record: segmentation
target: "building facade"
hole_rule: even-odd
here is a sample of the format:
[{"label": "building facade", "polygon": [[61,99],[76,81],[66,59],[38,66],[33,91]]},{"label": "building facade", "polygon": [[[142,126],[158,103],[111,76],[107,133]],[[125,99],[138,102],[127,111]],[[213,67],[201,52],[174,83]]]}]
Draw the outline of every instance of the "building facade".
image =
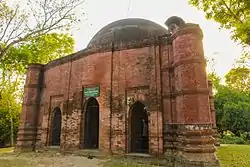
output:
[{"label": "building facade", "polygon": [[50,146],[58,146],[62,150],[95,149],[112,154],[145,153],[154,156],[161,156],[173,162],[174,166],[186,166],[199,165],[218,166],[218,162],[215,156],[215,114],[211,85],[206,76],[206,62],[204,56],[202,40],[203,36],[201,29],[198,25],[184,22],[181,18],[173,16],[166,21],[168,29],[148,20],[134,18],[119,20],[107,25],[96,34],[84,50],[53,61],[45,65],[39,64],[32,64],[28,66],[23,105],[23,109],[21,114],[17,145],[18,148],[46,148]]}]

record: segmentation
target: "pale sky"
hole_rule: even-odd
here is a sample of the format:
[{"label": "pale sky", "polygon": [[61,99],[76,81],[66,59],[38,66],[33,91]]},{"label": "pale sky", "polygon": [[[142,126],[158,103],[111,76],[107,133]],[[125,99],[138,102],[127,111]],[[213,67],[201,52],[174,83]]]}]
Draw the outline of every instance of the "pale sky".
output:
[{"label": "pale sky", "polygon": [[210,58],[214,57],[216,62],[215,67],[217,74],[222,77],[228,72],[235,62],[235,59],[239,57],[241,53],[241,47],[232,41],[229,34],[226,30],[219,30],[219,24],[214,23],[216,22],[206,20],[203,12],[199,11],[195,8],[188,5],[188,0],[131,0],[130,7],[128,11],[128,5],[130,0],[86,0],[84,5],[85,13],[86,13],[85,18],[78,30],[72,30],[72,32],[76,42],[76,51],[84,49],[93,36],[103,27],[109,23],[124,18],[142,18],[150,20],[160,24],[165,27],[164,22],[170,17],[174,15],[178,16],[182,18],[187,22],[199,24],[203,31],[204,37],[203,41],[204,45],[205,56]]},{"label": "pale sky", "polygon": [[[83,6],[85,14],[84,19],[81,24],[74,29],[72,29],[72,33],[74,37],[76,44],[76,51],[84,49],[93,36],[102,28],[108,24],[114,21],[125,18],[142,18],[150,20],[155,22],[165,27],[164,23],[169,17],[174,16],[178,16],[182,18],[187,22],[199,24],[203,31],[204,37],[203,41],[205,54],[206,57],[213,58],[215,59],[215,69],[217,74],[222,77],[231,69],[236,59],[238,59],[241,54],[241,47],[235,43],[230,39],[230,34],[225,30],[219,30],[219,25],[213,21],[206,20],[203,12],[198,10],[190,5],[188,5],[188,0],[85,0]],[[8,0],[8,2],[15,1],[24,2],[27,0]],[[83,11],[77,11],[76,14],[81,12]],[[129,2],[131,2],[129,7]]]}]

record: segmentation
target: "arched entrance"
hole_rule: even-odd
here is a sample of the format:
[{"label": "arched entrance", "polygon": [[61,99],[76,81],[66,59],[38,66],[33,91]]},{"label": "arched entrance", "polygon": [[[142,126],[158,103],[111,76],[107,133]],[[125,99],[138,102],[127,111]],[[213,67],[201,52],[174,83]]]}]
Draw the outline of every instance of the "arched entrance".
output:
[{"label": "arched entrance", "polygon": [[88,149],[97,149],[99,145],[99,106],[98,101],[94,98],[89,98],[85,105],[85,109],[84,128],[84,137],[83,148]]},{"label": "arched entrance", "polygon": [[60,146],[60,142],[61,130],[61,112],[60,108],[56,107],[58,108],[55,108],[54,113],[52,125],[52,138],[51,145],[54,146]]},{"label": "arched entrance", "polygon": [[148,153],[149,151],[149,144],[148,125],[148,117],[146,109],[144,104],[138,101],[131,106],[129,113],[130,115],[130,137],[129,135],[130,141],[130,152],[139,153]]}]

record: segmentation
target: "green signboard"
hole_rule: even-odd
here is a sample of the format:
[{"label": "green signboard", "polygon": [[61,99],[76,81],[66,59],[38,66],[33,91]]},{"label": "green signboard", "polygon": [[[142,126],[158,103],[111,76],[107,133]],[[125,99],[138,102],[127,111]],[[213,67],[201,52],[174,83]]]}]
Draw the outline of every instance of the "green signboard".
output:
[{"label": "green signboard", "polygon": [[95,86],[97,87],[84,88],[84,97],[98,97],[100,92],[99,86]]}]

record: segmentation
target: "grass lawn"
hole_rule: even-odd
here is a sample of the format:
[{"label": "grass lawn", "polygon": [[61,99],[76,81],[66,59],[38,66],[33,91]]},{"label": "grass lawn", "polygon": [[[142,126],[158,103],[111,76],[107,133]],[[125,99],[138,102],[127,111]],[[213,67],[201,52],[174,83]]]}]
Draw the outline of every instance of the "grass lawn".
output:
[{"label": "grass lawn", "polygon": [[221,145],[221,146],[217,151],[217,156],[220,162],[221,167],[250,167],[250,145]]}]

